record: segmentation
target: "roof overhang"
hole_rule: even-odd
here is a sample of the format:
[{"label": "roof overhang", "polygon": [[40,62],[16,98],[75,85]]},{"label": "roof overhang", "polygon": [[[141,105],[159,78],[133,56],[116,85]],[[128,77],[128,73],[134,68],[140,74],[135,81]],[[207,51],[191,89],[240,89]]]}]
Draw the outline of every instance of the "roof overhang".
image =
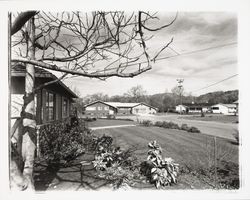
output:
[{"label": "roof overhang", "polygon": [[[59,80],[58,79],[55,75],[48,71],[41,68],[35,67],[35,77],[38,78],[48,78],[52,80],[58,80],[58,81],[52,84],[58,84],[64,89],[65,89],[72,99],[73,98],[78,98],[78,96],[69,88],[60,80]],[[11,73],[11,77],[25,77],[26,73],[25,66],[22,64],[19,64],[12,66]]]}]

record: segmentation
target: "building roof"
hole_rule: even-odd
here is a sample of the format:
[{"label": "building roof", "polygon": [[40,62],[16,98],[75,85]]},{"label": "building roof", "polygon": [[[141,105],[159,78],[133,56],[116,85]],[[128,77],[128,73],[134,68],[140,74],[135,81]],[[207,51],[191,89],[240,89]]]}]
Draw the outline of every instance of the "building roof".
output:
[{"label": "building roof", "polygon": [[139,103],[128,103],[114,102],[105,102],[105,103],[117,108],[121,107],[126,108],[131,108],[135,106],[141,104]]},{"label": "building roof", "polygon": [[[11,69],[11,77],[25,77],[26,70],[24,65],[22,64],[15,64],[17,65],[13,65]],[[41,68],[35,67],[35,77],[40,78],[51,78],[52,80],[56,80],[58,79],[55,75],[48,71]],[[73,98],[78,98],[78,96],[71,90],[61,81],[60,80],[54,84],[58,84],[66,90],[69,95]]]},{"label": "building roof", "polygon": [[159,109],[157,108],[143,102],[142,102],[132,107],[135,107],[142,104],[149,107],[154,109],[157,110]]},{"label": "building roof", "polygon": [[212,106],[213,107],[217,105],[222,105],[229,108],[231,107],[236,108],[236,104],[227,104],[219,103]]},{"label": "building roof", "polygon": [[175,107],[180,106],[182,106],[186,108],[188,108],[188,106],[182,105],[178,105]]},{"label": "building roof", "polygon": [[87,104],[84,106],[85,108],[92,105],[96,103],[100,103],[110,106],[114,108],[118,108],[106,102],[100,101],[102,100],[98,100],[93,102],[92,102],[88,104]]},{"label": "building roof", "polygon": [[185,106],[190,107],[209,107],[213,105],[210,103],[193,103],[195,104],[189,103],[185,103]]},{"label": "building roof", "polygon": [[84,106],[85,107],[87,107],[96,103],[102,103],[109,106],[116,108],[132,108],[142,104],[155,109],[158,110],[158,109],[143,102],[139,103],[130,103],[114,102],[104,102],[100,100],[99,100],[92,102]]}]

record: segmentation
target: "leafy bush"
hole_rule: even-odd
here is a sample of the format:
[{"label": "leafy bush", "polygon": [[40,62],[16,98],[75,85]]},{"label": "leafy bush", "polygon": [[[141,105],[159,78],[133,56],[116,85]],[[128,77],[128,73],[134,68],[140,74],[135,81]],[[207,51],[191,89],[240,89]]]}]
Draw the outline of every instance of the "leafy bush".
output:
[{"label": "leafy bush", "polygon": [[179,125],[175,123],[171,122],[163,121],[156,121],[154,124],[154,126],[165,128],[172,129],[178,129],[190,132],[196,133],[200,133],[200,131],[198,128],[191,126],[193,127],[188,127],[188,125],[186,124],[182,124],[179,128]]},{"label": "leafy bush", "polygon": [[62,161],[63,163],[67,163],[74,159],[85,151],[82,140],[82,133],[87,130],[82,130],[77,126],[71,126],[63,122],[57,122],[55,123],[46,125],[41,128],[40,133],[40,137],[39,141],[40,145],[40,149],[41,157],[49,164],[55,163],[59,163]]},{"label": "leafy bush", "polygon": [[142,120],[144,121],[140,121],[140,124],[147,127],[153,125],[152,121],[148,120]]},{"label": "leafy bush", "polygon": [[134,181],[135,177],[139,174],[136,170],[135,163],[138,159],[136,157],[132,155],[132,151],[131,149],[125,150],[121,150],[120,147],[116,147],[112,145],[113,140],[112,137],[103,135],[103,136],[97,139],[96,142],[96,154],[95,159],[93,162],[93,164],[99,175],[99,177],[101,177],[111,181],[114,188],[129,187],[133,185],[134,185]]},{"label": "leafy bush", "polygon": [[94,117],[86,117],[84,120],[84,121],[89,122],[96,121],[96,118]]},{"label": "leafy bush", "polygon": [[191,126],[188,130],[188,132],[196,133],[200,133],[200,130],[197,128],[192,126],[192,128]]},{"label": "leafy bush", "polygon": [[141,165],[140,172],[147,177],[150,182],[154,184],[155,184],[156,188],[158,188],[162,186],[170,185],[173,183],[177,183],[177,174],[179,170],[179,164],[175,163],[173,159],[171,158],[167,158],[163,159],[161,155],[162,151],[161,147],[155,142],[157,141],[153,141],[148,144],[149,149],[148,154],[147,160],[141,163]]},{"label": "leafy bush", "polygon": [[172,122],[162,121],[164,122],[158,121],[153,125],[160,127],[172,129],[180,129],[180,126],[179,128],[178,124]]},{"label": "leafy bush", "polygon": [[115,115],[107,115],[107,118],[105,119],[115,119]]},{"label": "leafy bush", "polygon": [[186,124],[182,124],[180,128],[181,130],[188,131],[189,129],[188,125]]},{"label": "leafy bush", "polygon": [[156,121],[154,125],[158,127],[162,127],[163,125],[163,121]]}]

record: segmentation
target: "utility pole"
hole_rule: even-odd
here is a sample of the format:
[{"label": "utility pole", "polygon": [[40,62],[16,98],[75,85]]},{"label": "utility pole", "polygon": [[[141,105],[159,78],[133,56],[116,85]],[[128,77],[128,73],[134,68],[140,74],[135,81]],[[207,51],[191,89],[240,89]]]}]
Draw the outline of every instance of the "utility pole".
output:
[{"label": "utility pole", "polygon": [[[183,85],[182,85],[184,81],[184,79],[182,78],[178,78],[180,79],[176,79],[178,83],[179,92],[180,98],[180,105],[182,105],[182,91]],[[181,109],[180,112],[182,115],[182,109],[180,108]]]}]

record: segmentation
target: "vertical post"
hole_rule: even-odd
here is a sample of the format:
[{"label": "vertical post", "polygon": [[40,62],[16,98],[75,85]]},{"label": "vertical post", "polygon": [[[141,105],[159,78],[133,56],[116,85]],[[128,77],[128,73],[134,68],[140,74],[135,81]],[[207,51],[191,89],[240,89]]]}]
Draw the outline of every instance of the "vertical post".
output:
[{"label": "vertical post", "polygon": [[215,136],[214,139],[214,164],[215,170],[214,181],[214,185],[216,189],[217,187],[217,141]]},{"label": "vertical post", "polygon": [[40,126],[37,126],[36,133],[37,138],[36,142],[37,156],[36,154],[37,158],[40,158]]}]

